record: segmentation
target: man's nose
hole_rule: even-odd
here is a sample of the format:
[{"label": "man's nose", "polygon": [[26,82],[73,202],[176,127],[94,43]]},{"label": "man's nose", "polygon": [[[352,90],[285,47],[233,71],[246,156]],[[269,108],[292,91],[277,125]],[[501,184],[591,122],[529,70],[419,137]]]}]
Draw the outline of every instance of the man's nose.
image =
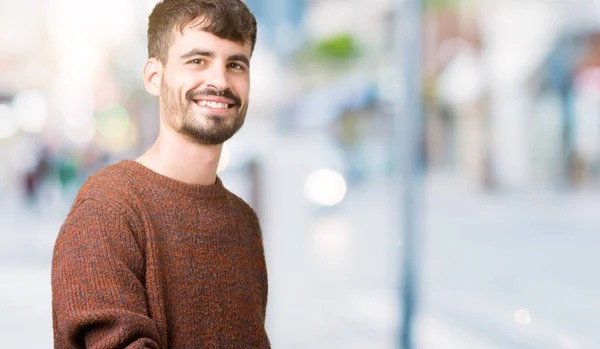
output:
[{"label": "man's nose", "polygon": [[230,87],[227,77],[227,72],[225,68],[217,65],[211,67],[207,73],[208,73],[206,80],[206,84],[220,91],[224,90]]}]

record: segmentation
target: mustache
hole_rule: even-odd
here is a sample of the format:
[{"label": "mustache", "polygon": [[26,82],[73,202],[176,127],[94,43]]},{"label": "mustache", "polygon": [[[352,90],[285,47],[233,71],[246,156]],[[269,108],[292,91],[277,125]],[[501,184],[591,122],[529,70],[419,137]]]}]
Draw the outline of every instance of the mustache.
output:
[{"label": "mustache", "polygon": [[195,99],[198,99],[205,96],[214,96],[227,98],[233,101],[237,105],[241,105],[241,99],[232,92],[231,90],[227,89],[221,91],[213,89],[204,89],[202,90],[191,90],[186,93],[186,99],[191,102]]}]

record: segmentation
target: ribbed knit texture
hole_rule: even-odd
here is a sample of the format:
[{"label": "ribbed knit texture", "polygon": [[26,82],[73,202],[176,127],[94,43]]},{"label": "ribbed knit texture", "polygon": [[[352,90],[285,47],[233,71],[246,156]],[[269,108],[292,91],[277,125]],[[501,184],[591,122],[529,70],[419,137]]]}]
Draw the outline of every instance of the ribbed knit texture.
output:
[{"label": "ribbed knit texture", "polygon": [[60,231],[55,245],[52,266],[52,282],[54,345],[55,349],[88,348],[100,349],[133,348],[189,349],[198,348],[271,348],[264,328],[268,285],[261,230],[255,213],[244,201],[227,190],[219,179],[212,185],[190,185],[159,174],[134,161],[126,160],[106,168],[91,176],[83,185]]}]

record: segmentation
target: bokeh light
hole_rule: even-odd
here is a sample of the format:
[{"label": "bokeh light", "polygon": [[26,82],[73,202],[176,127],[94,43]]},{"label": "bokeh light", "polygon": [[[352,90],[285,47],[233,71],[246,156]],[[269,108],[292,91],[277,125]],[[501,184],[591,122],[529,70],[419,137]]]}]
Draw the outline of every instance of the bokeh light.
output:
[{"label": "bokeh light", "polygon": [[15,119],[20,129],[26,132],[33,133],[39,133],[45,129],[48,119],[48,110],[46,101],[42,93],[35,91],[26,91],[16,95],[16,96],[12,103],[14,112]]},{"label": "bokeh light", "polygon": [[529,311],[525,309],[520,309],[515,312],[514,317],[515,322],[520,325],[526,325],[530,324],[532,320]]},{"label": "bokeh light", "polygon": [[306,196],[314,203],[325,206],[334,206],[342,202],[346,194],[347,186],[345,179],[340,173],[330,169],[320,169],[310,174],[306,180],[304,188]]},{"label": "bokeh light", "polygon": [[15,135],[18,131],[18,126],[13,117],[13,112],[12,108],[5,104],[0,104],[0,139],[6,139],[11,137]]},{"label": "bokeh light", "polygon": [[84,121],[83,123],[74,125],[70,124],[65,124],[64,128],[64,132],[67,137],[73,142],[77,144],[84,144],[88,143],[92,141],[96,133],[96,128],[95,123],[93,117]]}]

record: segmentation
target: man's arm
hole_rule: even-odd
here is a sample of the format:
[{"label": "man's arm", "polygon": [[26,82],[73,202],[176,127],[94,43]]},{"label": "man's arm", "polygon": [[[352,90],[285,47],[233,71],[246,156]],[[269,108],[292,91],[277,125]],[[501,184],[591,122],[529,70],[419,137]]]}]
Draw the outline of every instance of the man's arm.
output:
[{"label": "man's arm", "polygon": [[159,349],[160,337],[156,322],[149,317],[144,286],[144,257],[134,237],[124,209],[87,199],[72,210],[61,229],[55,245],[52,263],[52,299],[55,348],[60,349],[80,348],[101,349],[126,348],[130,349],[145,348]]}]

